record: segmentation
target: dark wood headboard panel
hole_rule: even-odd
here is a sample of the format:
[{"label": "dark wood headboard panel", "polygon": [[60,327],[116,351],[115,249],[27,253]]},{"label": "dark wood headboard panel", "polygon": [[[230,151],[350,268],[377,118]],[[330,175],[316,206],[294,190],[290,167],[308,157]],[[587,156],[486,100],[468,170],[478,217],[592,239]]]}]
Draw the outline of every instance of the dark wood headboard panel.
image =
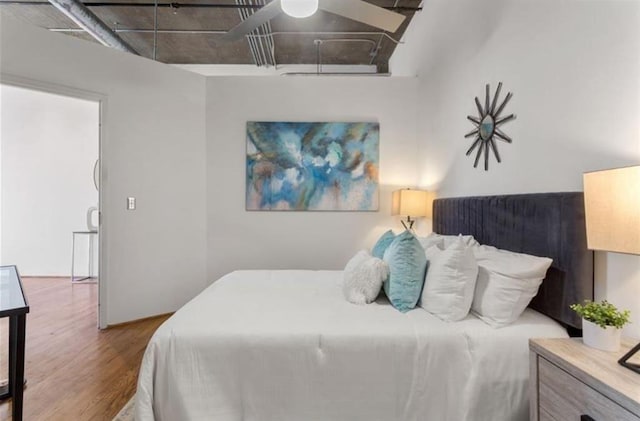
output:
[{"label": "dark wood headboard panel", "polygon": [[530,307],[570,327],[581,329],[581,319],[569,308],[570,304],[593,298],[593,252],[587,249],[583,192],[571,192],[567,193],[549,193],[436,199],[433,205],[433,232],[454,235],[460,233],[473,236],[481,243],[512,251],[553,258],[552,265],[537,295],[531,303]]}]

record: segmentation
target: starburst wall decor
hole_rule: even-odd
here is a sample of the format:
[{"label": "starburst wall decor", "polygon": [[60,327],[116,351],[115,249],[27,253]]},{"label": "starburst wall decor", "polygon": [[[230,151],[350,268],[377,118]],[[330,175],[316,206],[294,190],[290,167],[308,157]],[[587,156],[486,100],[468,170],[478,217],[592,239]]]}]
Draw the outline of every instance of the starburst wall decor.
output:
[{"label": "starburst wall decor", "polygon": [[503,110],[513,95],[509,91],[500,106],[496,108],[502,85],[501,81],[497,88],[493,99],[490,98],[490,85],[486,83],[486,90],[484,108],[477,97],[475,97],[475,102],[479,115],[478,117],[468,116],[466,118],[476,125],[475,129],[465,135],[465,138],[476,137],[470,148],[466,152],[467,157],[477,148],[474,164],[475,169],[484,151],[484,168],[486,172],[489,167],[489,150],[490,148],[499,164],[501,160],[496,143],[496,139],[503,141],[507,143],[512,143],[512,139],[499,129],[499,126],[517,117],[513,114],[501,117]]}]

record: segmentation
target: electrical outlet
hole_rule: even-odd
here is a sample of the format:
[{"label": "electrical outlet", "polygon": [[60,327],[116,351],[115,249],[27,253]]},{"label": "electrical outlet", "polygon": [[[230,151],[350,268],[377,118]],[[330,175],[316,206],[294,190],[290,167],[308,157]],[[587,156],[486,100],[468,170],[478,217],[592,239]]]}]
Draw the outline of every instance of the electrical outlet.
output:
[{"label": "electrical outlet", "polygon": [[135,210],[136,208],[136,198],[134,197],[128,197],[127,200],[127,210]]}]

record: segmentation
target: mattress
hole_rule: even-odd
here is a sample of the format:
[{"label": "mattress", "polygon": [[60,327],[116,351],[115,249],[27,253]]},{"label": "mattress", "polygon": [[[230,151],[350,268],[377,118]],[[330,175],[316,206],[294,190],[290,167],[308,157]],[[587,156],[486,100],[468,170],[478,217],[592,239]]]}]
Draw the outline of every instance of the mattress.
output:
[{"label": "mattress", "polygon": [[179,310],[155,332],[145,352],[140,372],[136,397],[136,419],[166,421],[185,420],[246,421],[413,420],[462,421],[528,420],[528,339],[532,337],[567,337],[566,332],[558,323],[528,308],[513,325],[495,330],[471,315],[459,322],[446,323],[420,308],[402,314],[382,298],[370,305],[360,306],[349,303],[342,297],[342,271],[237,271],[224,276]]}]

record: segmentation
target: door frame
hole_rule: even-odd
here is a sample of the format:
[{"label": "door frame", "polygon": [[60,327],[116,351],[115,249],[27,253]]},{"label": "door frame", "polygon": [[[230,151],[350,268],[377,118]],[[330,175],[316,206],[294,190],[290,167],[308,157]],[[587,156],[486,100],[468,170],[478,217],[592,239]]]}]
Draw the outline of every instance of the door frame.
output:
[{"label": "door frame", "polygon": [[98,298],[97,325],[99,329],[105,329],[108,325],[107,301],[108,297],[108,263],[107,236],[108,219],[105,215],[107,196],[104,191],[105,186],[104,182],[108,167],[108,163],[105,159],[106,137],[107,95],[90,91],[44,81],[37,80],[0,72],[0,84],[8,85],[90,101],[97,102],[99,106],[99,131],[98,148],[99,170],[100,177],[98,195],[99,228],[98,279]]}]

